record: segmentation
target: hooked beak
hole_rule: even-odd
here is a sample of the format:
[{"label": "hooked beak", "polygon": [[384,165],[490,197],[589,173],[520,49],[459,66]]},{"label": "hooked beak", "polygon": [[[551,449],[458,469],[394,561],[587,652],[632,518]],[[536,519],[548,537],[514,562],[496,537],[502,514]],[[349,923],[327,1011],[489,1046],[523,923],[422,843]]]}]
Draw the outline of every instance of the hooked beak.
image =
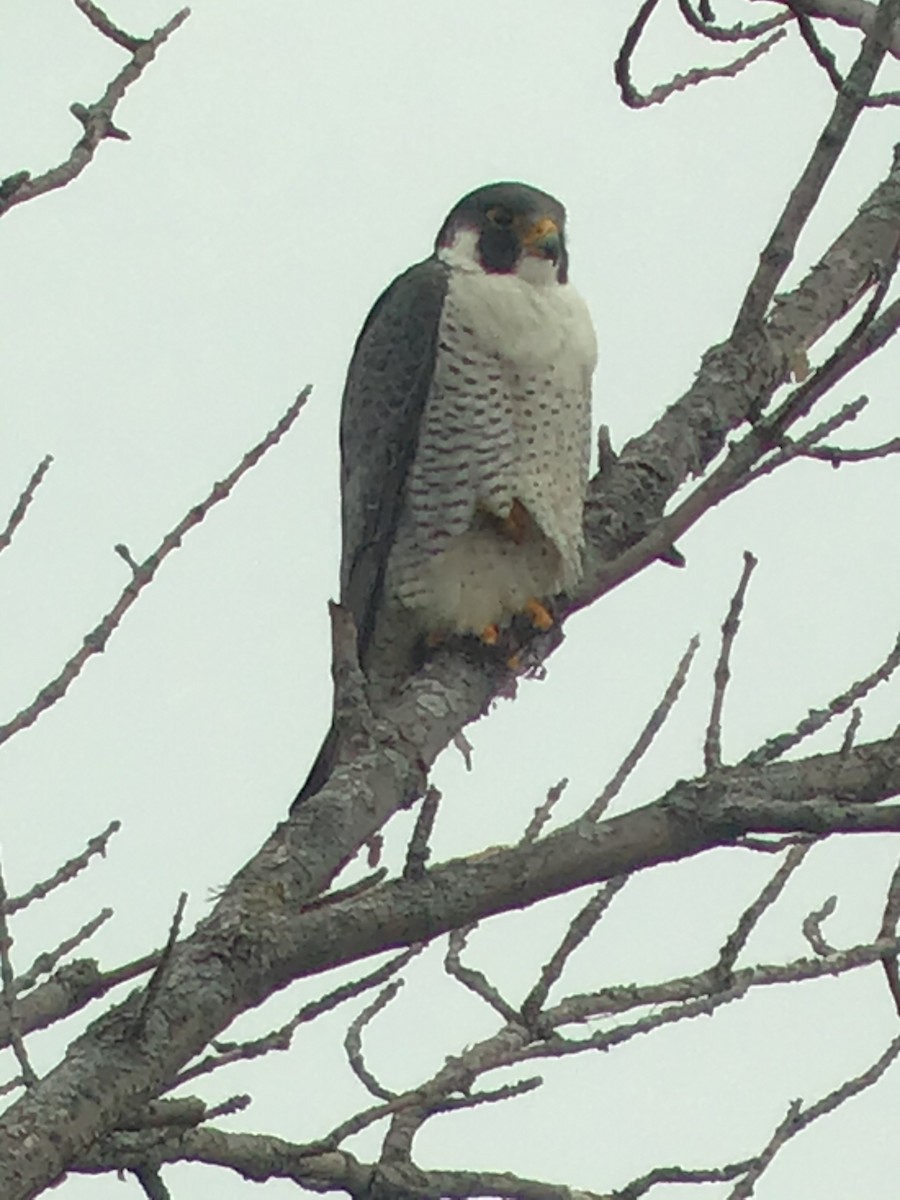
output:
[{"label": "hooked beak", "polygon": [[561,241],[559,230],[555,222],[550,217],[542,217],[527,225],[520,235],[524,251],[528,255],[548,259],[556,263],[560,257]]}]

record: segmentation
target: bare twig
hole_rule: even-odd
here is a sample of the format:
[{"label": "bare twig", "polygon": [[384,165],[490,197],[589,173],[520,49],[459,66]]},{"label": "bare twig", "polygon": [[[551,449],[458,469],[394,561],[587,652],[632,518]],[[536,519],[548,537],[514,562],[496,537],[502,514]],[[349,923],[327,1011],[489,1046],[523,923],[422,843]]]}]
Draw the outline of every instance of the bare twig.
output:
[{"label": "bare twig", "polygon": [[629,107],[636,109],[662,103],[672,95],[712,79],[734,77],[766,53],[786,36],[786,29],[780,28],[730,63],[714,67],[696,67],[685,73],[676,74],[669,82],[656,86],[646,93],[641,93],[635,86],[631,77],[631,58],[649,17],[659,0],[645,0],[637,16],[627,32],[614,67],[615,78],[619,87],[621,100]]},{"label": "bare twig", "polygon": [[795,442],[787,442],[788,446],[794,445],[802,447],[814,445],[840,428],[856,419],[865,409],[869,404],[869,396],[861,395],[854,400],[847,402],[835,413],[817,424],[804,435]]},{"label": "bare twig", "polygon": [[459,731],[452,740],[452,743],[462,757],[467,772],[471,772],[473,768],[473,753],[474,749],[471,743],[465,735],[464,731]]},{"label": "bare twig", "polygon": [[23,1037],[17,1001],[13,968],[10,957],[12,941],[7,922],[7,894],[4,876],[0,866],[0,981],[2,981],[2,996],[7,1015],[11,1044],[20,1069],[23,1083],[27,1088],[37,1083],[37,1076],[29,1060]]},{"label": "bare twig", "polygon": [[678,0],[678,5],[682,16],[691,29],[710,40],[720,42],[733,42],[756,39],[791,20],[789,14],[783,13],[748,26],[740,22],[730,27],[720,27],[694,10],[690,0]]},{"label": "bare twig", "polygon": [[483,973],[462,963],[461,954],[475,925],[470,925],[450,932],[444,963],[446,972],[483,1000],[499,1014],[505,1021],[514,1022],[519,1019],[515,1009],[490,982]]},{"label": "bare twig", "polygon": [[747,1200],[753,1193],[755,1185],[781,1148],[793,1137],[820,1118],[834,1111],[844,1103],[876,1083],[900,1054],[900,1035],[889,1044],[880,1057],[868,1068],[857,1076],[851,1078],[817,1102],[803,1109],[800,1101],[794,1101],[764,1150],[755,1160],[754,1164],[744,1177],[729,1194],[728,1200]]},{"label": "bare twig", "polygon": [[816,954],[827,956],[837,953],[836,949],[827,942],[822,931],[822,923],[836,910],[838,899],[836,895],[832,895],[817,909],[809,913],[803,921],[802,930],[804,936]]},{"label": "bare twig", "polygon": [[729,1182],[749,1169],[755,1160],[748,1159],[715,1168],[684,1169],[679,1167],[670,1167],[656,1168],[632,1181],[624,1187],[613,1192],[606,1200],[637,1200],[654,1187],[667,1184],[692,1183],[699,1184]]},{"label": "bare twig", "polygon": [[48,454],[41,461],[35,469],[12,511],[5,527],[0,533],[0,553],[10,545],[13,535],[24,519],[28,508],[32,502],[36,492],[53,461],[53,456]]},{"label": "bare twig", "polygon": [[635,743],[610,781],[584,814],[586,820],[597,820],[602,816],[649,748],[657,734],[664,724],[676,702],[689,673],[690,667],[699,645],[699,638],[695,635],[690,641],[662,698]]},{"label": "bare twig", "polygon": [[394,979],[386,986],[370,1004],[366,1006],[350,1024],[344,1042],[344,1046],[349,1065],[354,1073],[366,1089],[374,1096],[385,1101],[390,1101],[396,1098],[396,1094],[382,1086],[365,1064],[362,1048],[362,1032],[366,1025],[393,1000],[403,985],[403,979]]},{"label": "bare twig", "polygon": [[857,706],[852,710],[850,719],[846,727],[840,750],[841,756],[847,756],[855,743],[855,738],[862,721],[862,709]]},{"label": "bare twig", "polygon": [[466,1048],[460,1056],[449,1061],[431,1082],[356,1114],[305,1149],[310,1153],[333,1149],[346,1139],[389,1115],[404,1114],[407,1139],[431,1112],[441,1111],[442,1098],[451,1090],[467,1092],[472,1080],[485,1071],[519,1064],[539,1058],[561,1058],[576,1054],[605,1051],[632,1038],[678,1022],[710,1014],[757,988],[844,974],[871,965],[897,949],[897,939],[891,938],[839,952],[826,958],[801,959],[785,964],[762,964],[734,972],[729,987],[723,990],[717,970],[708,970],[694,977],[657,984],[604,989],[601,993],[570,997],[541,1014],[547,1029],[581,1023],[591,1018],[662,1004],[667,1006],[628,1023],[596,1032],[578,1041],[547,1034],[538,1042],[521,1022],[509,1025],[482,1042]]},{"label": "bare twig", "polygon": [[776,451],[748,471],[739,486],[743,488],[787,463],[803,457],[813,457],[815,450],[821,448],[822,439],[857,417],[870,402],[866,395],[844,405],[838,412],[815,426],[800,438],[794,439],[784,437]]},{"label": "bare twig", "polygon": [[74,0],[75,4],[99,32],[133,55],[146,39],[141,39],[128,34],[115,25],[103,10],[89,0]]},{"label": "bare twig", "polygon": [[546,824],[549,820],[555,807],[561,798],[569,782],[568,778],[564,778],[548,789],[545,800],[536,808],[524,832],[522,839],[523,844],[536,841]]},{"label": "bare twig", "polygon": [[858,325],[815,373],[803,381],[773,413],[758,422],[739,440],[730,446],[726,457],[671,513],[660,519],[650,532],[622,553],[611,563],[596,573],[592,595],[579,603],[579,607],[635,574],[695,524],[712,508],[727,497],[734,495],[754,479],[753,468],[772,449],[783,444],[786,431],[792,424],[806,416],[813,406],[856,366],[887,344],[900,326],[900,300],[893,302],[873,321],[872,314],[882,299],[890,278],[885,272]]},{"label": "bare twig", "polygon": [[767,1145],[757,1157],[745,1175],[735,1185],[728,1196],[728,1200],[749,1200],[760,1177],[771,1163],[776,1153],[791,1135],[800,1111],[801,1103],[798,1099],[789,1104],[787,1113],[776,1129]]},{"label": "bare twig", "polygon": [[540,976],[522,1006],[522,1016],[526,1023],[531,1027],[543,1008],[552,986],[561,976],[569,957],[590,934],[605,914],[613,900],[626,884],[629,876],[620,876],[614,878],[597,890],[587,903],[573,919],[559,945],[540,972]]},{"label": "bare twig", "polygon": [[759,265],[746,293],[735,323],[735,333],[754,330],[760,327],[780,281],[792,260],[799,236],[847,142],[869,94],[889,43],[892,28],[900,12],[900,0],[880,0],[876,19],[865,36],[859,53],[839,91],[831,114],[811,156],[791,194],[760,257]]},{"label": "bare twig", "polygon": [[411,1163],[413,1141],[421,1126],[432,1116],[504,1101],[537,1089],[544,1081],[539,1075],[484,1091],[474,1092],[469,1091],[471,1080],[466,1077],[461,1083],[452,1064],[438,1072],[437,1076],[417,1092],[413,1092],[397,1098],[398,1105],[383,1142],[381,1160],[384,1164]]},{"label": "bare twig", "polygon": [[900,453],[900,438],[894,438],[884,443],[871,447],[858,448],[821,445],[798,449],[792,457],[802,457],[822,460],[837,468],[843,464],[870,461]]},{"label": "bare twig", "polygon": [[805,834],[798,834],[768,839],[755,837],[751,835],[746,835],[735,842],[736,847],[747,849],[758,853],[775,854],[794,845],[804,845],[809,844],[816,840],[813,835]]},{"label": "bare twig", "polygon": [[[877,6],[869,0],[793,0],[795,7],[801,7],[809,16],[832,21],[842,26],[867,32],[871,27],[877,14]],[[889,53],[900,59],[900,29],[895,27],[889,45]]]},{"label": "bare twig", "polygon": [[900,1037],[896,1037],[889,1045],[878,1059],[868,1068],[857,1076],[850,1079],[817,1102],[802,1111],[798,1119],[796,1132],[807,1127],[814,1121],[839,1107],[845,1101],[874,1085],[900,1053]]},{"label": "bare twig", "polygon": [[791,848],[771,878],[763,887],[756,898],[743,912],[734,930],[729,936],[721,949],[716,969],[725,977],[730,977],[739,954],[746,944],[750,934],[766,911],[776,902],[791,876],[803,862],[812,846],[808,844]]},{"label": "bare twig", "polygon": [[414,1094],[405,1093],[394,1099],[358,1112],[335,1127],[322,1138],[310,1143],[306,1148],[309,1153],[318,1153],[335,1149],[345,1140],[367,1128],[376,1122],[397,1112],[420,1103],[420,1097]]},{"label": "bare twig", "polygon": [[138,575],[140,569],[140,565],[134,558],[128,546],[123,543],[119,543],[113,546],[114,551],[130,568],[134,575]]},{"label": "bare twig", "polygon": [[56,967],[60,959],[88,940],[103,924],[113,916],[113,910],[105,907],[98,915],[87,922],[72,936],[60,942],[53,950],[44,952],[38,955],[28,970],[18,977],[15,986],[17,992],[23,992],[34,987],[41,976],[50,974]]},{"label": "bare twig", "polygon": [[643,0],[638,12],[626,31],[614,68],[615,79],[619,87],[622,100],[629,107],[641,107],[641,97],[635,88],[631,79],[631,60],[638,43],[643,34],[650,17],[657,7],[660,0]]},{"label": "bare twig", "polygon": [[55,678],[46,684],[32,701],[8,722],[0,726],[0,744],[32,724],[65,694],[91,657],[104,651],[111,636],[145,587],[151,583],[161,565],[170,554],[179,548],[185,535],[203,520],[212,508],[227,498],[239,480],[279,441],[295,422],[311,390],[305,387],[273,429],[255,446],[244,455],[236,467],[220,482],[216,483],[206,498],[187,513],[163,539],[159,546],[141,565],[138,573],[127,583],[115,604],[92,631],[84,637],[82,645],[69,659]]},{"label": "bare twig", "polygon": [[221,1116],[232,1115],[249,1107],[252,1102],[251,1096],[245,1094],[240,1094],[230,1097],[218,1105],[209,1108],[204,1118],[205,1121],[215,1119]]},{"label": "bare twig", "polygon": [[431,785],[422,800],[413,833],[408,846],[403,874],[405,878],[420,879],[424,874],[430,854],[429,841],[441,798],[441,793]]},{"label": "bare twig", "polygon": [[739,629],[742,610],[749,580],[758,561],[749,551],[744,551],[744,565],[738,586],[732,598],[727,615],[721,629],[722,635],[721,650],[714,674],[714,694],[706,735],[704,756],[707,773],[714,771],[722,766],[721,749],[721,718],[725,695],[730,678],[730,657],[734,642]]},{"label": "bare twig", "polygon": [[431,1106],[427,1115],[442,1113],[477,1107],[489,1103],[495,1103],[526,1094],[542,1086],[543,1078],[539,1076],[535,1076],[491,1089],[460,1096],[453,1096],[435,1103]]},{"label": "bare twig", "polygon": [[[652,984],[608,987],[598,992],[574,995],[543,1011],[547,1028],[578,1024],[590,1018],[614,1015],[654,1006],[670,1005],[664,1024],[675,1019],[675,1008],[686,1001],[715,999],[718,1006],[722,992],[722,973],[717,965],[695,975]],[[728,1002],[761,987],[781,986],[829,976],[838,976],[876,964],[898,950],[898,938],[890,937],[839,951],[825,957],[801,958],[785,963],[764,963],[734,970],[728,982]],[[564,1043],[566,1053],[578,1053],[581,1049],[610,1048],[602,1031],[587,1041],[570,1040]],[[543,1049],[528,1047],[527,1052],[501,1055],[492,1065],[511,1065],[545,1053]],[[641,1026],[618,1026],[610,1033],[617,1041],[630,1039],[634,1031],[646,1033],[647,1027]],[[706,1010],[690,1011],[691,1018]]]},{"label": "bare twig", "polygon": [[768,740],[744,758],[741,765],[757,767],[780,757],[804,740],[820,730],[838,715],[850,708],[881,683],[889,679],[900,663],[900,636],[893,649],[883,662],[871,673],[831,700],[823,710],[811,710],[806,718],[799,723],[793,731],[779,735]]},{"label": "bare twig", "polygon": [[844,81],[838,69],[834,55],[822,43],[810,18],[801,5],[793,0],[783,0],[795,17],[798,29],[814,60],[822,67],[835,90],[839,92],[843,85]]},{"label": "bare twig", "polygon": [[188,898],[186,892],[182,892],[179,896],[167,939],[158,962],[148,983],[135,1022],[135,1036],[142,1037],[146,1031],[147,1023],[157,996],[162,988],[169,970],[174,949],[180,932],[185,906]]},{"label": "bare twig", "polygon": [[309,1023],[328,1011],[374,987],[386,982],[425,948],[425,943],[419,943],[405,950],[360,979],[341,985],[317,999],[302,1006],[290,1021],[260,1038],[241,1043],[213,1042],[212,1046],[218,1053],[214,1056],[209,1056],[180,1073],[170,1084],[171,1089],[183,1085],[191,1080],[237,1061],[250,1060],[272,1052],[289,1049],[295,1032],[302,1024]]},{"label": "bare twig", "polygon": [[[136,81],[162,45],[184,22],[190,14],[190,9],[182,9],[149,38],[141,42],[134,48],[131,59],[109,84],[100,100],[90,105],[73,104],[70,110],[83,126],[83,134],[64,162],[33,178],[26,172],[19,172],[5,180],[0,192],[0,216],[14,206],[66,185],[76,178],[90,163],[100,142],[106,138],[128,139],[128,135],[114,124],[113,115],[118,104],[132,83]],[[106,35],[114,27],[109,23]]]},{"label": "bare twig", "polygon": [[111,837],[121,829],[120,820],[113,820],[104,831],[89,840],[84,851],[66,862],[46,880],[36,883],[25,893],[17,897],[10,898],[7,904],[7,913],[11,914],[20,911],[35,901],[43,899],[59,886],[72,880],[89,865],[92,858],[98,856],[105,857],[107,847]]}]

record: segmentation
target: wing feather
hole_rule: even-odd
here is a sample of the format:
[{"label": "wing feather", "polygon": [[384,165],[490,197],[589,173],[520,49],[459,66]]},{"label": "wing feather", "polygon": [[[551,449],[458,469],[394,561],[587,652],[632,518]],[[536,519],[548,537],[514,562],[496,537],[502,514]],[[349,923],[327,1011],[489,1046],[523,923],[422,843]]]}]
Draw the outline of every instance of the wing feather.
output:
[{"label": "wing feather", "polygon": [[414,266],[398,277],[379,298],[362,328],[348,371],[341,412],[342,522],[341,600],[353,615],[357,627],[360,659],[364,661],[383,595],[385,571],[405,496],[406,482],[416,450],[422,416],[434,374],[440,316],[448,283],[449,269],[433,257]]}]

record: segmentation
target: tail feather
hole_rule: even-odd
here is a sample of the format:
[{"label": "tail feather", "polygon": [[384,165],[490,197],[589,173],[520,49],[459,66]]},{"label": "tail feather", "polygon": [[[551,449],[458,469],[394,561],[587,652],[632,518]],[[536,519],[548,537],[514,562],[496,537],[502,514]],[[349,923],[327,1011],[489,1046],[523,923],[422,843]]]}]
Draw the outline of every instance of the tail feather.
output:
[{"label": "tail feather", "polygon": [[335,726],[332,723],[305,781],[291,805],[291,813],[304,801],[317,794],[328,781],[332,772],[336,761],[338,744]]}]

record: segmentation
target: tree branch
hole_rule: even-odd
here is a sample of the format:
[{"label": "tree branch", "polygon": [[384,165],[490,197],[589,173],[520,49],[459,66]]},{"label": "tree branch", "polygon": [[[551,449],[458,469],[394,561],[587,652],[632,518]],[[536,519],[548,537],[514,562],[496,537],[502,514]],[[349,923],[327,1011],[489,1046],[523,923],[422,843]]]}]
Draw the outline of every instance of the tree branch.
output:
[{"label": "tree branch", "polygon": [[[811,17],[826,19],[834,22],[844,27],[858,29],[865,33],[869,33],[877,14],[877,5],[865,0],[792,0],[792,7],[800,9]],[[900,58],[900,25],[895,25],[888,44],[888,51],[892,56]]]},{"label": "tree branch", "polygon": [[879,0],[877,16],[865,36],[858,56],[837,95],[833,110],[760,258],[759,266],[747,291],[736,320],[735,331],[754,329],[762,323],[777,287],[792,260],[799,236],[844,148],[869,95],[888,46],[892,30],[900,15],[900,0]]},{"label": "tree branch", "polygon": [[[212,913],[175,950],[154,1006],[166,1037],[149,1029],[140,1046],[126,1036],[141,1002],[135,996],[102,1017],[70,1047],[67,1058],[0,1118],[0,1196],[22,1200],[52,1181],[137,1102],[151,1098],[234,1017],[295,978],[414,941],[587,884],[738,841],[746,833],[900,831],[900,806],[875,806],[900,791],[900,739],[888,739],[841,754],[721,770],[714,778],[679,783],[654,804],[600,823],[576,822],[536,841],[431,868],[420,879],[392,880],[351,898],[304,909],[395,810],[423,790],[427,769],[444,746],[512,680],[506,665],[443,649],[365,729],[358,755],[339,763],[320,793],[306,800],[227,887]],[[566,611],[573,611],[654,560],[652,529],[679,485],[706,467],[722,448],[729,431],[763,409],[798,357],[858,299],[894,252],[900,231],[900,158],[851,225],[800,287],[774,307],[763,331],[735,338],[707,353],[692,389],[591,484],[585,580]]]},{"label": "tree branch", "polygon": [[53,461],[52,455],[46,455],[36,467],[12,511],[5,527],[0,533],[0,553],[10,545],[13,536],[25,517],[28,509],[33,500],[37,490]]},{"label": "tree branch", "polygon": [[132,58],[109,84],[100,100],[91,105],[73,104],[70,110],[83,127],[83,134],[65,161],[34,178],[25,170],[7,177],[0,185],[0,217],[16,205],[65,186],[77,177],[90,163],[100,142],[107,138],[126,140],[130,136],[114,124],[113,115],[119,102],[155,56],[158,49],[189,17],[190,9],[182,9],[146,40],[133,39],[119,31],[96,6],[81,0],[79,6],[97,28],[132,52]]},{"label": "tree branch", "polygon": [[305,387],[273,429],[255,446],[244,455],[236,467],[221,481],[216,483],[206,498],[188,512],[163,539],[154,552],[139,566],[113,606],[95,627],[84,638],[81,647],[69,659],[57,675],[42,688],[35,698],[14,717],[0,727],[0,744],[31,725],[46,711],[64,696],[91,657],[102,652],[126,613],[153,579],[165,559],[181,546],[184,536],[204,519],[211,509],[228,497],[236,484],[262,457],[268,449],[277,444],[296,420],[311,390]]}]

